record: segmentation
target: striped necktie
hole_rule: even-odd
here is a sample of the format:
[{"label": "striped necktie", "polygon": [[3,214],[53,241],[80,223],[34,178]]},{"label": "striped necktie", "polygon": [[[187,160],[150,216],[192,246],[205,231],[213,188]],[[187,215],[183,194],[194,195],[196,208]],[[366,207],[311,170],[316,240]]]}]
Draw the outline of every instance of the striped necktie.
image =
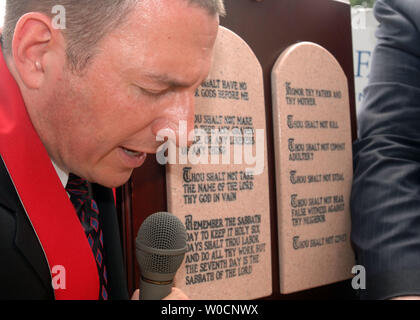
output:
[{"label": "striped necktie", "polygon": [[100,287],[99,300],[108,300],[108,292],[107,287],[108,283],[107,272],[104,260],[103,233],[100,227],[99,220],[99,212],[97,204],[93,199],[89,191],[89,185],[87,181],[72,174],[70,174],[66,189],[66,190],[70,196],[70,200],[75,208],[80,221],[83,227],[97,264],[100,283]]}]

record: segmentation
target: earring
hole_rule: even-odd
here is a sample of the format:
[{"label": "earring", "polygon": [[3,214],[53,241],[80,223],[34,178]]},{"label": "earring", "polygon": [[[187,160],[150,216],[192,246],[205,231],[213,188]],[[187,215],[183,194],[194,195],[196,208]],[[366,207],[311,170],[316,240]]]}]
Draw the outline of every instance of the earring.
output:
[{"label": "earring", "polygon": [[36,61],[35,64],[35,66],[37,70],[41,70],[42,68],[41,63],[38,61]]}]

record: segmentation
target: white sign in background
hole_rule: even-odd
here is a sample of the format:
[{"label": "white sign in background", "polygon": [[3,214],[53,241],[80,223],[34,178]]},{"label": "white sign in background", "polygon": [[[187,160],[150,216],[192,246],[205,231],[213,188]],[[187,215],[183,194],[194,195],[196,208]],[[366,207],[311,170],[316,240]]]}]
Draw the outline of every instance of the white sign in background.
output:
[{"label": "white sign in background", "polygon": [[368,83],[371,65],[373,51],[376,44],[376,39],[375,34],[378,24],[373,13],[373,9],[369,8],[359,7],[352,7],[352,27],[353,35],[354,65],[356,104],[357,115],[359,115],[362,108],[363,98],[363,92]]}]

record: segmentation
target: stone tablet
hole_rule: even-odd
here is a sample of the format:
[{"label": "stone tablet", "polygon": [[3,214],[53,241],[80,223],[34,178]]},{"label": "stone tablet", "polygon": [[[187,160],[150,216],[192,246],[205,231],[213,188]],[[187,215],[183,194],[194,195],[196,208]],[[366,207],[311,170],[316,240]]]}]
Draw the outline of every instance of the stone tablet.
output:
[{"label": "stone tablet", "polygon": [[247,44],[239,36],[221,26],[215,47],[213,65],[208,78],[196,91],[195,139],[193,146],[179,148],[176,152],[177,163],[167,165],[167,188],[168,210],[179,218],[185,223],[188,235],[188,250],[183,264],[177,274],[175,281],[176,286],[184,290],[191,299],[256,299],[272,295],[272,270],[270,232],[269,194],[266,145],[266,124],[262,69],[256,57]]},{"label": "stone tablet", "polygon": [[274,125],[278,214],[280,273],[280,287],[282,295],[348,279],[352,276],[351,271],[355,261],[350,242],[350,195],[353,171],[352,164],[352,147],[350,113],[347,79],[337,60],[325,49],[313,43],[303,42],[289,47],[280,57],[274,67],[272,76]]}]

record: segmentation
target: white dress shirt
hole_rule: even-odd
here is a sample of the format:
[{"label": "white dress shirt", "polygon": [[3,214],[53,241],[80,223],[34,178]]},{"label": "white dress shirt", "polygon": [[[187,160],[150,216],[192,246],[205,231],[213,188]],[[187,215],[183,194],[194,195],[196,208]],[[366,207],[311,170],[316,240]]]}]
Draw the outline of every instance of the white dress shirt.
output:
[{"label": "white dress shirt", "polygon": [[62,184],[65,189],[66,187],[68,182],[69,176],[69,174],[64,171],[60,168],[52,161],[52,163]]}]

